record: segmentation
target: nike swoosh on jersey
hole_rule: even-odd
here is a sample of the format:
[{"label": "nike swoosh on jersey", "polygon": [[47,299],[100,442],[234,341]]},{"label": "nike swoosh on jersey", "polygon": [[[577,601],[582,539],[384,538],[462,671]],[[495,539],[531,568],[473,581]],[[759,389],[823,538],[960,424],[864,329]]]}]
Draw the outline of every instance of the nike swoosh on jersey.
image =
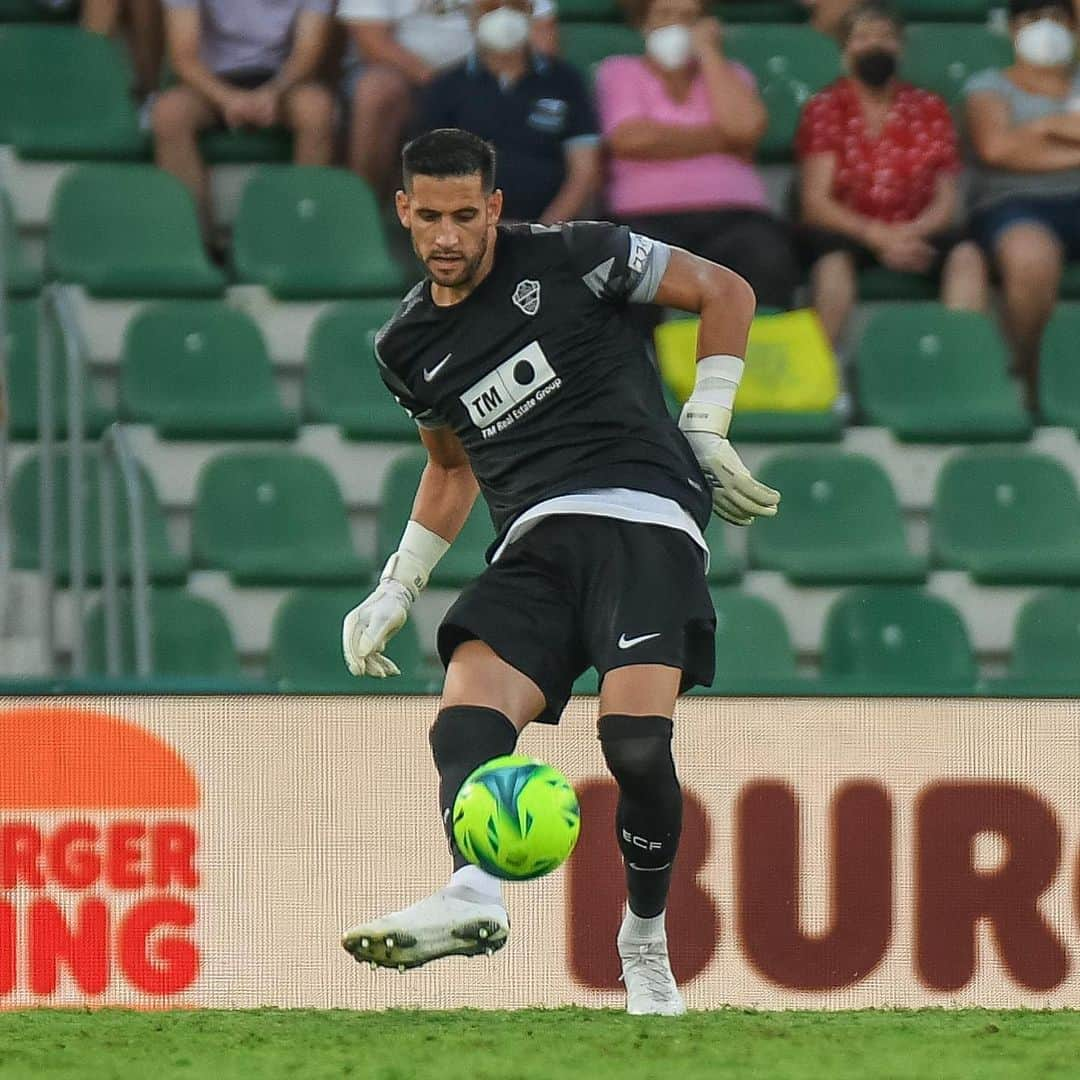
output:
[{"label": "nike swoosh on jersey", "polygon": [[432,381],[441,369],[452,357],[452,353],[448,353],[439,363],[429,370],[426,367],[423,372],[423,376],[426,382]]},{"label": "nike swoosh on jersey", "polygon": [[662,635],[658,632],[643,635],[633,638],[627,638],[625,633],[621,635],[617,643],[620,650],[630,649],[640,644]]}]

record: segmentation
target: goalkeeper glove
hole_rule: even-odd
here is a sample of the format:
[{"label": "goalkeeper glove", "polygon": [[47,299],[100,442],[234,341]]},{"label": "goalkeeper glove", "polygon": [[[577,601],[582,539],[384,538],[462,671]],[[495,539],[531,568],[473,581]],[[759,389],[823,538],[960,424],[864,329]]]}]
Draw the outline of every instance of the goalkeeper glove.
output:
[{"label": "goalkeeper glove", "polygon": [[781,494],[756,480],[745,466],[727,438],[735,396],[743,371],[743,361],[734,356],[709,356],[698,361],[695,388],[680,414],[679,425],[712,487],[714,511],[726,521],[739,526],[751,525],[756,517],[777,515]]},{"label": "goalkeeper glove", "polygon": [[387,644],[406,622],[412,604],[426,585],[435,565],[450,546],[445,540],[416,522],[410,521],[405,528],[398,550],[390,556],[381,574],[378,586],[364,601],[345,616],[342,629],[343,652],[346,665],[353,675],[381,678],[399,675],[401,670],[384,654]]}]

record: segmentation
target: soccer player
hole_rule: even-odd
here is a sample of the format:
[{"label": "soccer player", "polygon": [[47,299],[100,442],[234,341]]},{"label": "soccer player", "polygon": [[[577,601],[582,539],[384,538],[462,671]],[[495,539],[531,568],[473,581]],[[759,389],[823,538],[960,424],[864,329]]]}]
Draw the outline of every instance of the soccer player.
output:
[{"label": "soccer player", "polygon": [[[686,1011],[668,961],[665,908],[681,828],[682,798],[670,747],[676,695],[713,679],[715,617],[706,583],[708,550],[702,534],[712,510],[736,526],[776,514],[780,495],[753,478],[726,438],[756,300],[745,280],[720,266],[610,223],[501,226],[502,192],[493,188],[494,150],[474,134],[440,128],[405,146],[397,212],[428,275],[410,291],[375,341],[380,375],[417,424],[428,456],[407,527],[374,592],[344,618],[343,653],[353,675],[397,675],[386,648],[482,492],[498,532],[485,571],[461,594],[439,627],[438,650],[447,670],[440,710],[430,732],[444,826],[466,775],[488,759],[512,753],[521,730],[531,721],[558,723],[576,677],[593,664],[601,676],[599,739],[619,791],[615,833],[625,861],[628,905],[617,940],[630,1013],[675,1015]],[[455,867],[447,887],[409,907],[346,931],[342,944],[358,961],[409,969],[444,956],[488,953],[505,945],[509,927],[500,881],[464,859],[449,836]],[[658,376],[626,315],[627,303],[655,303],[701,314],[696,387],[676,426],[666,410]]]}]

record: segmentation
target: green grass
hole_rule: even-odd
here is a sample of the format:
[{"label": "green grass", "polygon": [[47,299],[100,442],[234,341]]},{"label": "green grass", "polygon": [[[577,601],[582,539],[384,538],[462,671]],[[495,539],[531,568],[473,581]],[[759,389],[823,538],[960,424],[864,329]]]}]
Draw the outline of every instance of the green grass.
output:
[{"label": "green grass", "polygon": [[621,1013],[567,1009],[494,1013],[477,1012],[211,1011],[157,1012],[46,1010],[0,1013],[0,1078],[161,1079],[207,1077],[212,1080],[351,1077],[373,1080],[725,1080],[841,1080],[899,1078],[926,1080],[1077,1077],[1080,1073],[1080,1012],[900,1011],[760,1013],[735,1009],[693,1014],[680,1020],[629,1017]]}]

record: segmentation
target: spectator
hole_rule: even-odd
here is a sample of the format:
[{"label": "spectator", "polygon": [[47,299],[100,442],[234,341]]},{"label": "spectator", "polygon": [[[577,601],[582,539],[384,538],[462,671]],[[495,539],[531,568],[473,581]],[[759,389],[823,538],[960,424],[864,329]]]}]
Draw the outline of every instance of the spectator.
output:
[{"label": "spectator", "polygon": [[1010,10],[1016,60],[1010,68],[983,72],[970,79],[965,90],[971,142],[978,162],[971,190],[974,233],[995,262],[1002,280],[1005,321],[1019,367],[1033,391],[1041,336],[1055,304],[1065,259],[1080,259],[1080,75],[1075,60],[1075,17],[1066,0],[1011,0]]},{"label": "spectator", "polygon": [[804,236],[812,264],[811,287],[813,301],[833,342],[839,338],[856,298],[858,269],[876,264],[904,273],[940,273],[943,303],[954,309],[983,310],[987,302],[987,272],[978,245],[961,238],[954,225],[958,201],[959,156],[955,129],[946,102],[936,95],[897,80],[902,43],[902,25],[892,9],[878,0],[865,0],[849,12],[840,35],[847,75],[813,97],[803,111],[796,143],[800,167],[800,196]]},{"label": "spectator", "polygon": [[326,49],[333,0],[165,0],[167,36],[171,63],[180,84],[164,92],[155,103],[152,116],[157,164],[182,180],[194,194],[208,237],[210,226],[206,176],[198,145],[198,133],[213,126],[266,128],[283,123],[294,132],[294,157],[297,164],[324,165],[331,161],[333,132],[333,98],[328,90],[313,79]]},{"label": "spectator", "polygon": [[135,79],[135,92],[139,98],[145,98],[155,91],[159,85],[163,52],[163,35],[161,9],[161,0],[84,0],[81,12],[81,26],[87,31],[109,37],[115,35],[124,17]]},{"label": "spectator", "polygon": [[840,33],[844,19],[851,9],[857,4],[860,0],[801,0],[803,6],[809,9],[811,25],[821,32],[830,36],[836,36]]},{"label": "spectator", "polygon": [[579,217],[596,190],[599,174],[599,137],[589,94],[579,73],[564,61],[535,52],[528,45],[532,0],[475,0],[471,11],[478,50],[464,63],[436,77],[425,89],[421,111],[422,129],[460,127],[493,142],[497,151],[497,184],[504,192],[504,219],[550,223]]},{"label": "spectator", "polygon": [[733,268],[752,284],[762,305],[789,307],[799,274],[796,253],[788,226],[771,213],[763,183],[751,161],[767,125],[767,114],[749,70],[725,58],[720,23],[704,15],[701,0],[641,0],[631,17],[645,35],[646,57],[620,56],[605,59],[597,73],[597,92],[602,132],[611,155],[608,200],[611,212],[639,231],[690,250]]},{"label": "spectator", "polygon": [[[346,23],[351,39],[346,61],[346,95],[352,102],[347,161],[352,169],[368,181],[380,196],[387,196],[398,181],[399,153],[403,135],[413,116],[420,91],[441,71],[464,61],[474,47],[468,0],[338,0],[338,17]],[[553,0],[537,0],[533,7],[531,41],[536,50],[553,55],[559,47]]]}]

